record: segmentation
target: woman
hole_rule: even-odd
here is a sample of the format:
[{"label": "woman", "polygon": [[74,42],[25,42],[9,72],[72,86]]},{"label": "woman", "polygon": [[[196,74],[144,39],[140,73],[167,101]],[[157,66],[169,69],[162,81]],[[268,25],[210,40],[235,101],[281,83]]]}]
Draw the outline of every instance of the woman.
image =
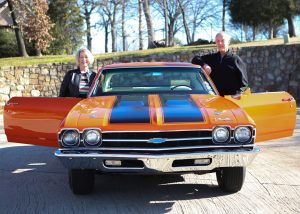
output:
[{"label": "woman", "polygon": [[78,68],[73,70],[68,71],[64,77],[60,90],[59,97],[78,97],[82,98],[86,97],[88,90],[92,83],[95,76],[95,72],[89,70],[89,65],[93,63],[94,59],[93,55],[92,54],[89,50],[85,48],[80,48],[82,49],[79,49],[76,55],[76,62],[78,66]]}]

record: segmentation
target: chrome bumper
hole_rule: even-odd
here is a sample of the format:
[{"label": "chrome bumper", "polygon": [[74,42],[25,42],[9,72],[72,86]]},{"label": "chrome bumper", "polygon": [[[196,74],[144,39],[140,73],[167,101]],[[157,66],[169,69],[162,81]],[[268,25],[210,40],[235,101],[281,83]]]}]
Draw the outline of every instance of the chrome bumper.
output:
[{"label": "chrome bumper", "polygon": [[[104,154],[99,152],[79,153],[64,153],[64,151],[59,149],[55,151],[55,156],[58,157],[65,167],[69,169],[97,169],[103,172],[112,172],[116,173],[120,172],[127,173],[133,172],[138,173],[158,173],[181,172],[186,172],[209,171],[221,167],[229,167],[248,166],[253,160],[260,150],[257,146],[250,149],[238,149],[231,151],[222,150],[206,152],[198,152],[179,154],[159,154],[157,155],[153,154],[149,155],[133,154]],[[105,160],[135,161],[139,161],[143,163],[143,166],[135,167],[109,166],[105,165]],[[192,160],[192,164],[194,159],[210,159],[210,164],[200,165],[190,164],[183,166],[173,166],[174,161]]]}]

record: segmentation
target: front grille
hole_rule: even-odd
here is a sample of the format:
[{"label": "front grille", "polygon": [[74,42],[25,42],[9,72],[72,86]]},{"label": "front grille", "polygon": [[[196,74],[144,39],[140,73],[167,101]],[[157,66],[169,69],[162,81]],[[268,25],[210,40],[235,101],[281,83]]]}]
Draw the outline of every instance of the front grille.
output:
[{"label": "front grille", "polygon": [[101,147],[116,148],[125,148],[123,147],[130,148],[161,148],[180,147],[185,147],[198,146],[213,145],[212,141],[210,140],[185,140],[183,141],[168,141],[161,143],[154,143],[142,142],[126,141],[128,142],[120,141],[103,141]]},{"label": "front grille", "polygon": [[167,131],[165,132],[115,132],[105,133],[105,131],[102,135],[102,138],[106,140],[113,139],[133,139],[131,140],[138,139],[145,139],[147,140],[153,138],[182,138],[211,137],[211,131]]},{"label": "front grille", "polygon": [[[190,147],[199,146],[212,145],[211,135],[211,131],[168,131],[164,132],[129,132],[107,133],[103,133],[103,138],[101,148],[143,148],[147,149],[152,148],[160,148],[183,147]],[[149,141],[151,139],[158,139],[163,142],[157,143]]]}]

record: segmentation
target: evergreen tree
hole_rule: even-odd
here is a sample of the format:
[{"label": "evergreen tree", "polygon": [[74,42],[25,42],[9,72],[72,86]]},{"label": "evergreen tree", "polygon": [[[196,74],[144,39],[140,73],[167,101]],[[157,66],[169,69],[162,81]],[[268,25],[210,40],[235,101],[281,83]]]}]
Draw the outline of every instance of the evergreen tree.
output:
[{"label": "evergreen tree", "polygon": [[15,57],[19,55],[18,49],[14,33],[11,29],[0,29],[0,58],[5,57]]},{"label": "evergreen tree", "polygon": [[85,33],[83,29],[84,21],[83,17],[80,14],[80,9],[77,5],[77,0],[49,0],[49,9],[48,13],[52,21],[56,25],[52,28],[51,32],[54,38],[54,39],[50,45],[49,53],[54,54],[72,54],[77,48],[83,44],[83,36]]},{"label": "evergreen tree", "polygon": [[253,27],[253,40],[255,39],[255,35],[258,27],[263,26],[268,26],[269,30],[269,38],[273,38],[273,36],[276,36],[277,29],[283,24],[285,19],[287,20],[288,24],[288,30],[291,37],[295,36],[295,30],[293,20],[293,16],[300,14],[300,0],[254,0],[250,1],[238,0],[231,0],[229,6],[231,16],[233,24],[240,24]]}]

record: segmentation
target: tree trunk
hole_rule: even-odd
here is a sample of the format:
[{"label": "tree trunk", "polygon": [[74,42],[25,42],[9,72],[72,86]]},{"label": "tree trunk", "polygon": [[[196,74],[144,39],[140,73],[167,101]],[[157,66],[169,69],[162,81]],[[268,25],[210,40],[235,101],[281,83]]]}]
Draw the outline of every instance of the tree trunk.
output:
[{"label": "tree trunk", "polygon": [[277,38],[278,30],[278,28],[276,27],[274,28],[273,29],[273,38]]},{"label": "tree trunk", "polygon": [[143,44],[142,29],[142,0],[139,0],[138,3],[139,20],[139,50],[143,50]]},{"label": "tree trunk", "polygon": [[169,46],[168,33],[168,11],[167,4],[166,0],[163,0],[164,7],[164,11],[165,25],[165,45],[166,47]]},{"label": "tree trunk", "polygon": [[256,35],[256,26],[252,26],[253,28],[252,41],[255,41]]},{"label": "tree trunk", "polygon": [[192,41],[195,41],[196,27],[196,22],[195,18],[192,22]]},{"label": "tree trunk", "polygon": [[122,41],[123,51],[127,51],[126,44],[126,39],[125,24],[125,13],[126,1],[124,0],[122,0]]},{"label": "tree trunk", "polygon": [[115,24],[116,12],[116,8],[114,8],[113,15],[111,23],[111,29],[112,45],[112,52],[116,52],[116,33]]},{"label": "tree trunk", "polygon": [[11,0],[7,0],[9,9],[11,14],[11,17],[13,22],[16,38],[19,52],[20,56],[27,57],[29,57],[28,56],[25,45],[23,37],[21,32],[16,21],[16,17],[14,12],[14,8],[12,3]]},{"label": "tree trunk", "polygon": [[152,23],[152,19],[150,13],[149,4],[149,0],[143,0],[143,8],[146,21],[147,26],[148,42],[148,49],[153,48],[155,48],[154,39],[155,41],[154,34]]},{"label": "tree trunk", "polygon": [[225,21],[226,11],[226,7],[227,1],[225,0],[223,0],[222,16],[222,31],[225,31]]},{"label": "tree trunk", "polygon": [[269,24],[269,39],[273,39],[273,35],[274,31],[273,25],[270,19]]},{"label": "tree trunk", "polygon": [[42,56],[42,54],[41,49],[37,48],[35,48],[36,54],[36,56],[40,56],[38,57]]},{"label": "tree trunk", "polygon": [[87,6],[85,6],[85,18],[87,30],[87,35],[86,33],[87,39],[87,47],[91,52],[92,50],[92,44],[91,29],[90,17],[90,13],[88,11]]},{"label": "tree trunk", "polygon": [[115,43],[116,38],[115,25],[114,23],[111,23],[111,36],[112,42],[111,40],[112,44],[111,42],[112,46],[112,52],[116,52],[116,41]]},{"label": "tree trunk", "polygon": [[190,44],[191,42],[191,38],[189,28],[186,20],[185,13],[182,3],[180,0],[178,0],[182,15],[183,21],[185,32],[186,34],[187,44]]},{"label": "tree trunk", "polygon": [[296,37],[295,29],[293,21],[293,18],[291,14],[288,14],[287,18],[286,16],[288,23],[288,28],[289,36],[292,37]]},{"label": "tree trunk", "polygon": [[170,46],[174,46],[174,20],[170,19],[169,30],[169,35],[168,33],[169,37],[169,42]]},{"label": "tree trunk", "polygon": [[109,34],[108,29],[108,24],[105,24],[104,29],[105,27],[105,53],[108,53],[108,38]]}]

